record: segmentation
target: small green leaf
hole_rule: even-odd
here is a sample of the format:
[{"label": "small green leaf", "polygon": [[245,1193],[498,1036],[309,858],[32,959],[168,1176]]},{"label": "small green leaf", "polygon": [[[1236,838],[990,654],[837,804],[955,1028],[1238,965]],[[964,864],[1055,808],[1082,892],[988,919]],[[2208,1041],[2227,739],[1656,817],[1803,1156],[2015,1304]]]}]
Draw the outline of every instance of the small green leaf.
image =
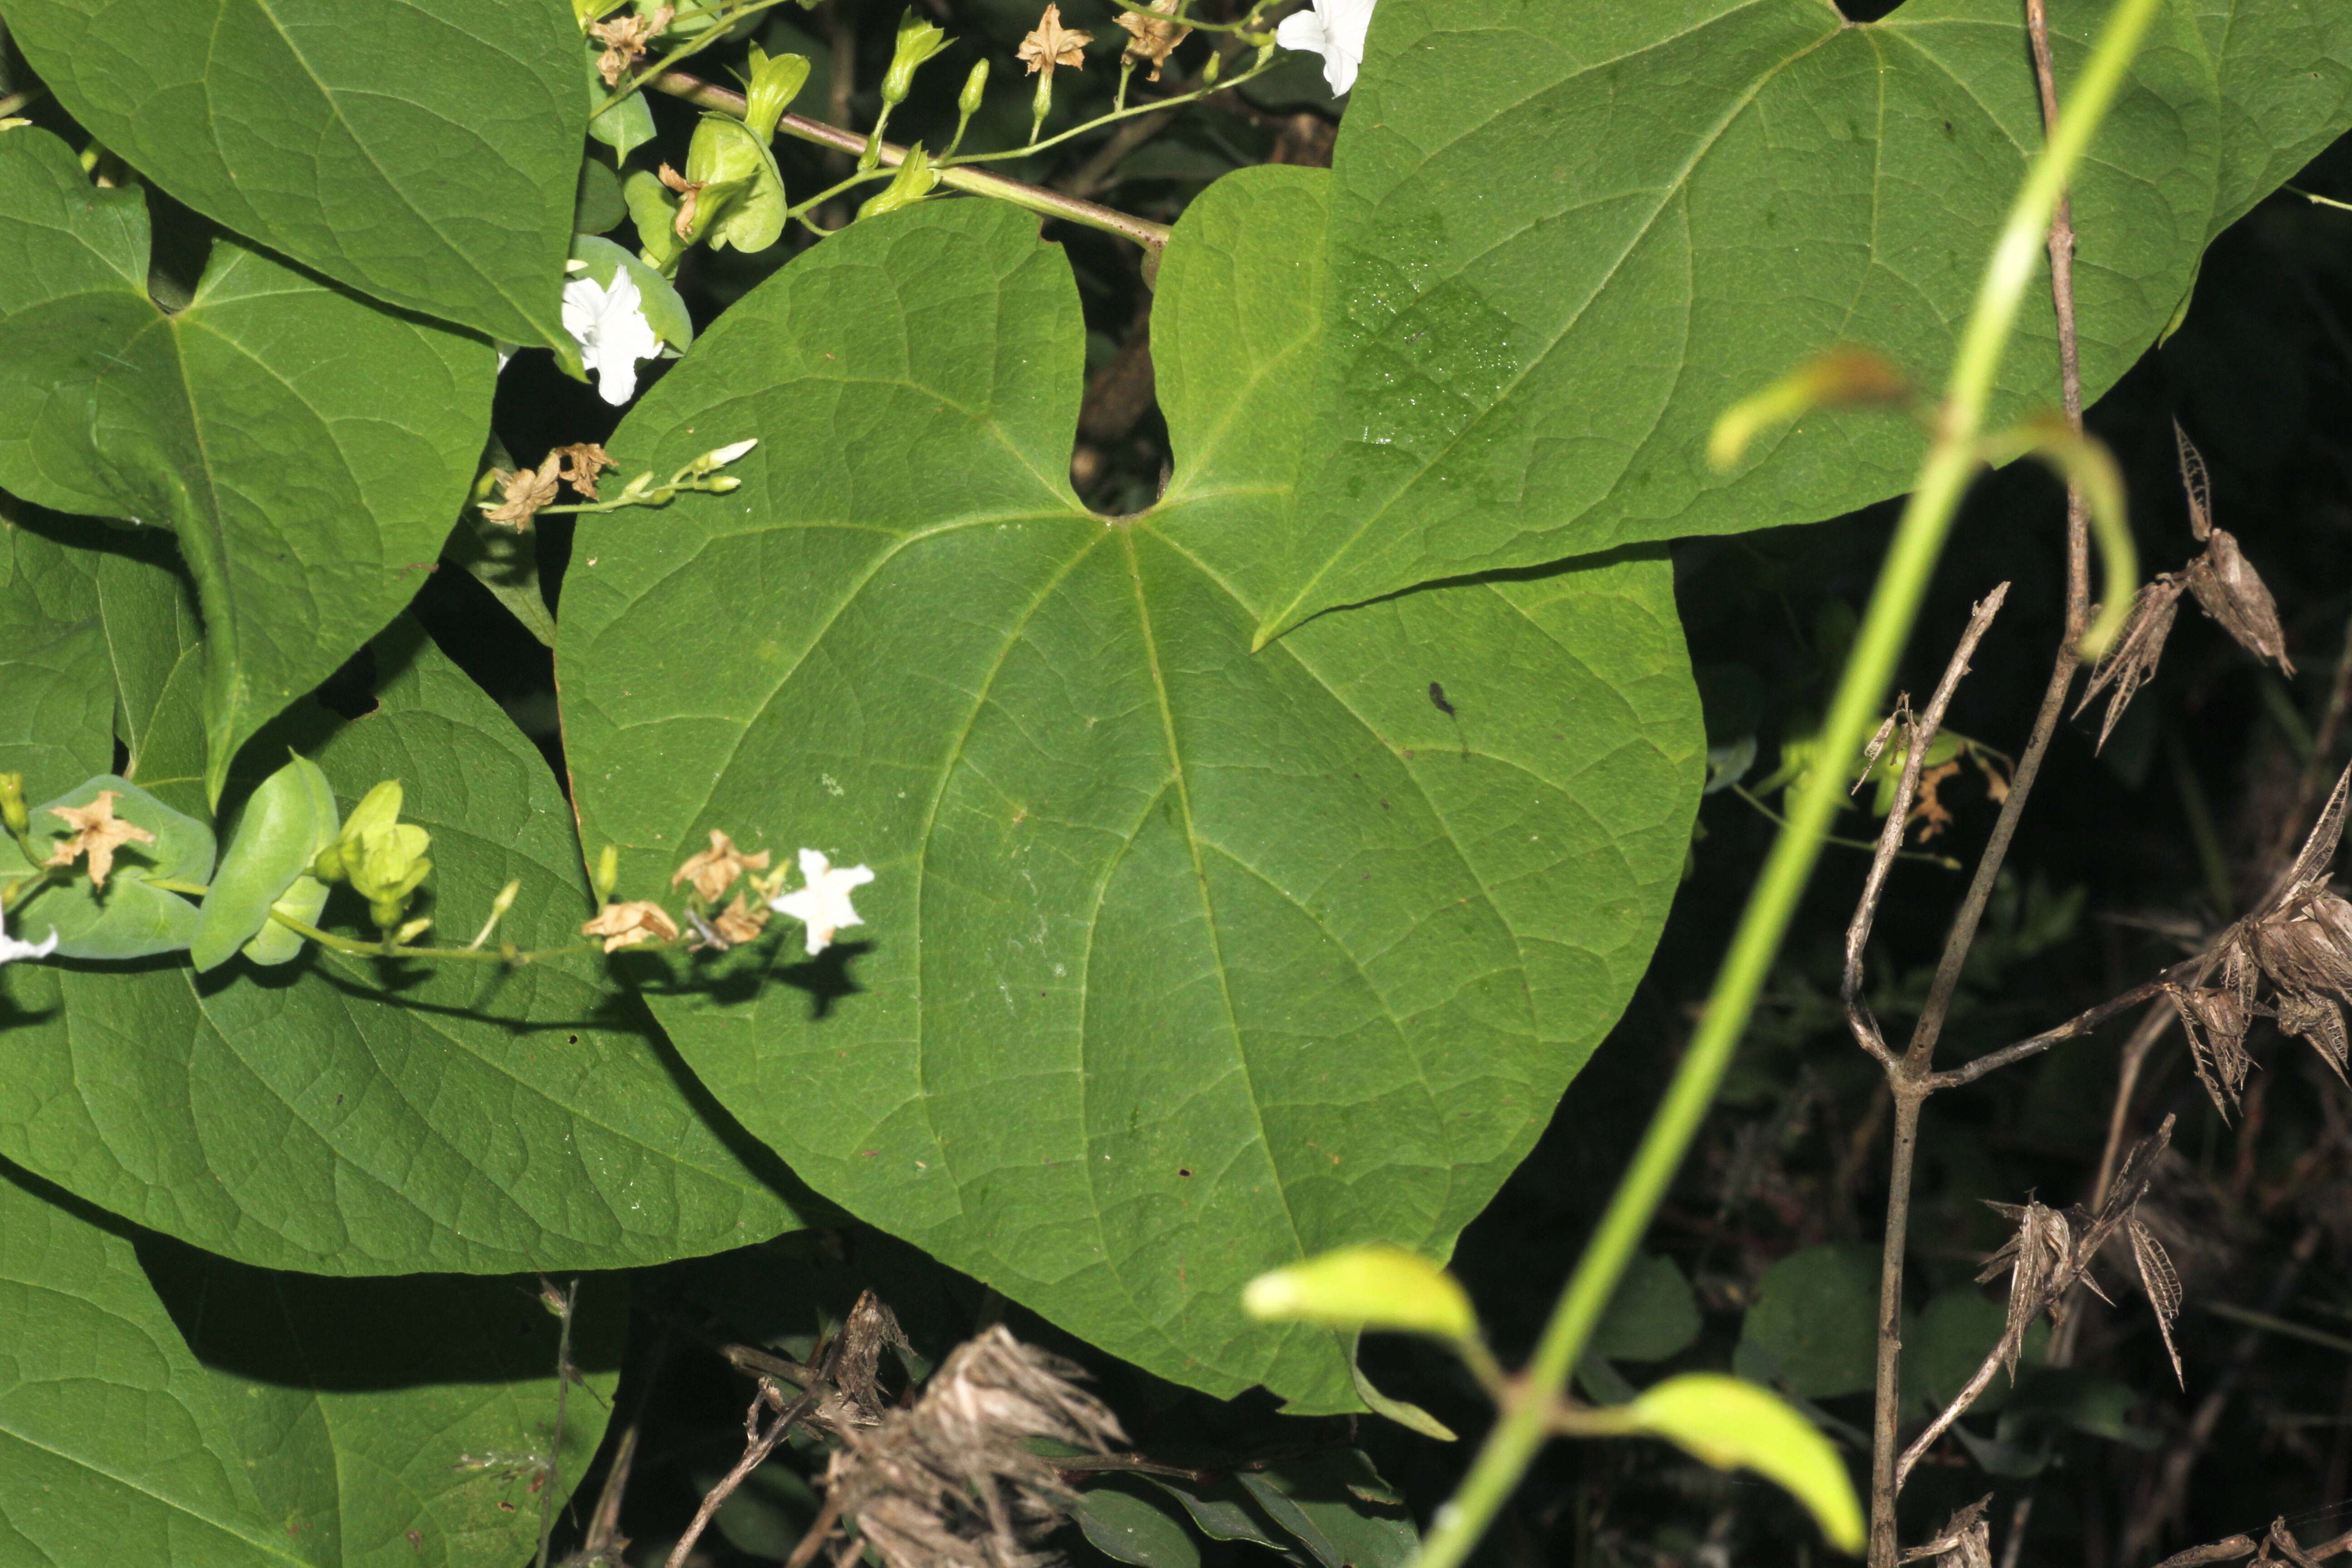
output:
[{"label": "small green leaf", "polygon": [[1143,1568],[1197,1568],[1202,1560],[1198,1543],[1171,1500],[1138,1481],[1119,1477],[1093,1481],[1081,1492],[1072,1513],[1088,1542],[1116,1561]]},{"label": "small green leaf", "polygon": [[1440,1267],[1410,1251],[1382,1243],[1335,1249],[1257,1277],[1243,1290],[1244,1310],[1262,1321],[1303,1321],[1341,1329],[1365,1329],[1421,1333],[1457,1341],[1476,1335],[1476,1315],[1460,1283]]},{"label": "small green leaf", "polygon": [[[54,815],[58,807],[88,807],[102,793],[113,793],[115,817],[153,836],[153,841],[121,844],[103,889],[92,885],[86,859],[74,863],[69,880],[54,881],[29,897],[15,912],[21,932],[55,927],[60,957],[120,961],[187,948],[197,930],[198,907],[184,898],[147,885],[152,877],[204,885],[214,868],[215,839],[210,827],[169,807],[126,779],[104,773],[32,810],[31,839],[46,858],[75,833]],[[0,880],[34,871],[13,840],[0,840]]]},{"label": "small green leaf", "polygon": [[[336,838],[341,822],[331,784],[316,764],[298,755],[263,782],[249,796],[202,904],[190,957],[198,973],[215,968],[271,923],[269,910],[300,881],[315,855]],[[296,907],[316,907],[307,890]],[[316,904],[324,902],[321,886]]]},{"label": "small green leaf", "polygon": [[1783,1487],[1811,1511],[1830,1543],[1843,1552],[1859,1553],[1865,1541],[1863,1513],[1843,1460],[1819,1430],[1775,1394],[1745,1380],[1710,1373],[1685,1373],[1654,1385],[1624,1408],[1624,1429],[1666,1438],[1717,1468],[1748,1468]]},{"label": "small green leaf", "polygon": [[621,192],[620,177],[613,166],[595,156],[583,159],[575,193],[573,227],[575,234],[602,235],[625,220],[629,214]]},{"label": "small green leaf", "polygon": [[585,77],[587,105],[591,117],[586,123],[590,136],[612,149],[616,159],[625,161],[633,150],[652,141],[656,132],[646,93],[641,90],[608,109],[601,108],[612,95],[600,75],[596,63],[604,49],[593,39],[583,39],[582,60]]},{"label": "small green leaf", "polygon": [[1412,1559],[1420,1541],[1412,1518],[1362,1452],[1344,1449],[1286,1460],[1262,1470],[1242,1472],[1237,1479],[1254,1500],[1324,1568],[1402,1568]]},{"label": "small green leaf", "polygon": [[[730,247],[754,253],[774,244],[782,234],[787,203],[782,179],[766,145],[738,121],[723,114],[704,114],[689,146],[685,178],[708,186],[692,237],[704,237],[713,249]],[[713,202],[722,187],[735,193]]]},{"label": "small green leaf", "polygon": [[578,86],[580,32],[565,0],[49,0],[8,7],[14,39],[75,121],[174,197],[248,239],[373,297],[501,340],[576,353],[560,321],[561,278],[586,107]]},{"label": "small green leaf", "polygon": [[1877,1295],[1877,1255],[1875,1249],[1850,1244],[1827,1244],[1795,1251],[1767,1268],[1742,1326],[1742,1342],[1766,1351],[1791,1393],[1801,1398],[1819,1399],[1867,1390],[1874,1384]]},{"label": "small green leaf", "polygon": [[1608,1359],[1638,1362],[1660,1362],[1679,1353],[1695,1341],[1703,1326],[1691,1289],[1680,1268],[1671,1258],[1645,1254],[1633,1258],[1591,1341],[1590,1351]]}]

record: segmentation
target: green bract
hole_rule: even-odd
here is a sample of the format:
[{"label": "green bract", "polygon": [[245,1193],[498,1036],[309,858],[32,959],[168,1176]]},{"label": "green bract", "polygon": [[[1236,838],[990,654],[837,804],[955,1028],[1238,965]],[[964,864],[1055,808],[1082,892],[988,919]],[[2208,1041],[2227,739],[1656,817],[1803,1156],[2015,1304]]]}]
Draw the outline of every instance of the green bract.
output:
[{"label": "green bract", "polygon": [[291,893],[299,900],[286,911],[309,923],[323,905],[327,889],[306,874],[315,856],[335,839],[341,824],[331,784],[315,763],[298,756],[254,789],[202,904],[190,960],[199,973],[216,967],[256,936],[283,931],[247,954],[263,963],[284,963],[299,952],[299,938],[270,920],[270,909]]},{"label": "green bract", "polygon": [[0,156],[0,484],[39,505],[171,529],[201,594],[205,621],[203,705],[207,792],[216,801],[236,749],[295,698],[322,680],[414,595],[470,485],[496,368],[489,345],[376,309],[227,239],[218,240],[187,304],[168,314],[148,298],[148,219],[138,192],[93,189],[67,146],[42,131],[9,132]]},{"label": "green bract", "polygon": [[[90,806],[101,794],[112,794],[112,815],[152,837],[127,842],[115,849],[113,867],[102,889],[91,883],[86,858],[58,870],[58,878],[16,907],[13,916],[21,930],[56,930],[60,956],[121,961],[187,948],[197,931],[198,909],[185,898],[148,885],[155,877],[204,886],[212,871],[215,846],[213,833],[205,824],[173,810],[123,778],[105,773],[32,809],[31,840],[45,861],[73,837],[74,829],[57,816],[58,809]],[[13,840],[0,840],[0,882],[32,874],[35,869]]]},{"label": "green bract", "polygon": [[859,225],[801,257],[730,310],[631,415],[611,443],[624,471],[671,472],[722,436],[761,435],[731,495],[680,497],[652,528],[630,515],[583,520],[557,644],[567,746],[586,843],[620,845],[624,887],[654,887],[719,827],[751,850],[811,847],[877,868],[843,943],[811,963],[766,942],[709,964],[710,989],[634,959],[665,1028],[719,1099],[823,1194],[1122,1356],[1220,1394],[1261,1383],[1310,1411],[1357,1406],[1347,1341],[1328,1328],[1252,1324],[1237,1298],[1253,1275],[1328,1248],[1381,1237],[1440,1257],[1532,1141],[1640,973],[1681,868],[1704,745],[1662,556],[1412,594],[1250,653],[1296,479],[1303,378],[1319,338],[1321,174],[1268,168],[1222,181],[1187,213],[1160,273],[1152,348],[1179,465],[1164,497],[1141,517],[1105,520],[1076,505],[1064,479],[1079,393],[1080,316],[1068,267],[1026,216],[995,204],[936,202]]},{"label": "green bract", "polygon": [[747,252],[763,249],[776,242],[782,233],[787,202],[782,180],[764,142],[738,121],[717,113],[704,115],[689,145],[685,177],[688,182],[707,186],[688,238],[704,238],[715,248],[734,247]]},{"label": "green bract", "polygon": [[561,263],[571,236],[572,192],[587,106],[577,86],[579,32],[565,0],[10,0],[5,17],[33,67],[80,124],[181,201],[256,242],[374,297],[508,341],[576,352],[560,322]]}]

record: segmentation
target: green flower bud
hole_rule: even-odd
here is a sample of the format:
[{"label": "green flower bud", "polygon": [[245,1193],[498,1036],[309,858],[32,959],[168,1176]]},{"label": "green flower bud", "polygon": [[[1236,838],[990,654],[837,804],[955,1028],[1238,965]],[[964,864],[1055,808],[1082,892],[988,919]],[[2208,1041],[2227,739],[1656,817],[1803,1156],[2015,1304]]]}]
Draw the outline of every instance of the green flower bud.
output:
[{"label": "green flower bud", "polygon": [[769,57],[755,43],[751,51],[751,70],[747,96],[745,124],[762,142],[772,139],[779,121],[803,86],[812,69],[808,58],[790,53]]},{"label": "green flower bud", "polygon": [[400,925],[394,935],[394,942],[404,945],[408,944],[429,931],[433,924],[431,917],[420,917]]},{"label": "green flower bud", "polygon": [[609,900],[617,884],[619,863],[616,845],[607,844],[601,852],[592,879],[599,905]]},{"label": "green flower bud", "polygon": [[938,184],[940,177],[920,142],[910,148],[889,185],[861,206],[857,215],[859,220],[887,214],[919,202]]},{"label": "green flower bud", "polygon": [[979,110],[990,73],[990,62],[984,57],[973,66],[959,96],[958,108],[960,116],[967,120]]},{"label": "green flower bud", "polygon": [[431,839],[425,829],[410,824],[395,823],[372,827],[362,835],[357,855],[345,851],[346,868],[353,889],[374,903],[404,902],[431,870],[432,862],[425,857]]},{"label": "green flower bud", "polygon": [[22,837],[29,831],[29,816],[24,795],[24,779],[19,773],[0,773],[0,817],[12,836]]},{"label": "green flower bud", "polygon": [[950,38],[940,27],[922,18],[910,7],[903,16],[898,30],[892,60],[882,87],[881,97],[885,106],[894,106],[904,101],[910,92],[916,70],[947,47]]},{"label": "green flower bud", "polygon": [[354,807],[344,822],[336,841],[321,850],[314,859],[311,874],[322,882],[334,883],[350,879],[362,852],[362,838],[369,831],[395,824],[404,800],[403,787],[397,779],[380,782]]}]

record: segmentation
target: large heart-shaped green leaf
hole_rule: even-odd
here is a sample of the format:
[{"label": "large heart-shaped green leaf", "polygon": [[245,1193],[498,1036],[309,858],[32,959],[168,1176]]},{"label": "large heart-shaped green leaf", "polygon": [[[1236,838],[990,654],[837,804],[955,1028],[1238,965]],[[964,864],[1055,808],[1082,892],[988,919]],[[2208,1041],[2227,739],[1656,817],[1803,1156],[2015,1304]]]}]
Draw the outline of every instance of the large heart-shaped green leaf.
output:
[{"label": "large heart-shaped green leaf", "polygon": [[373,307],[224,239],[186,308],[167,314],[147,298],[147,214],[137,192],[93,190],[64,143],[40,131],[18,130],[0,160],[0,484],[43,506],[172,528],[200,590],[205,626],[205,716],[209,793],[216,800],[236,749],[293,699],[321,680],[414,596],[470,485],[496,374],[489,346]]},{"label": "large heart-shaped green leaf", "polygon": [[2198,0],[2199,18],[2216,68],[2221,97],[2221,159],[2212,234],[2233,222],[2326,147],[2352,122],[2352,8],[2328,0]]},{"label": "large heart-shaped green leaf", "polygon": [[132,1230],[38,1187],[0,1163],[0,1532],[12,1563],[169,1563],[174,1568],[504,1568],[529,1559],[541,1522],[536,1477],[551,1448],[561,1455],[558,1486],[575,1484],[602,1438],[625,1314],[618,1284],[590,1282],[576,1311],[572,1359],[585,1384],[566,1398],[558,1448],[557,1325],[521,1280],[432,1278],[358,1284],[247,1269]]},{"label": "large heart-shaped green leaf", "polygon": [[[1899,491],[1915,472],[1925,436],[1899,416],[1839,414],[1800,422],[1722,474],[1706,462],[1706,435],[1719,412],[1805,359],[1843,342],[1872,348],[1930,387],[1940,384],[2000,220],[2042,137],[2017,0],[1910,0],[1880,23],[1849,25],[1827,0],[1654,0],[1646,5],[1561,6],[1551,0],[1383,0],[1339,150],[1329,247],[1335,314],[1297,524],[1262,630],[1270,635],[1318,610],[1465,572],[1527,565],[1636,542],[1815,521]],[[2170,0],[2076,182],[2077,295],[2085,391],[2095,396],[2153,342],[2185,295],[2214,218],[2222,137],[2215,71],[2189,0]],[[2057,398],[2056,329],[2047,289],[2034,289],[2000,387],[2001,417]],[[2061,86],[2084,55],[2106,7],[2071,6],[2052,18]]]},{"label": "large heart-shaped green leaf", "polygon": [[94,561],[19,524],[6,498],[0,496],[0,772],[22,774],[28,801],[43,800],[111,766],[114,686],[109,675]]},{"label": "large heart-shaped green leaf", "polygon": [[560,322],[560,298],[586,110],[580,85],[581,31],[565,0],[10,0],[5,17],[37,72],[83,127],[181,201],[259,244],[374,297],[510,342],[573,349]]},{"label": "large heart-shaped green leaf", "polygon": [[[709,1252],[772,1237],[797,1222],[738,1132],[717,1131],[698,1087],[664,1058],[635,1000],[613,990],[590,955],[538,963],[502,979],[496,966],[453,963],[383,972],[373,963],[320,953],[286,968],[259,971],[236,959],[200,980],[184,965],[141,970],[17,963],[0,971],[0,1154],[126,1217],[248,1263],[331,1274],[622,1267]],[[543,759],[482,691],[409,630],[378,642],[376,656],[398,672],[379,693],[379,710],[336,731],[315,752],[345,811],[377,780],[401,778],[410,817],[436,838],[432,910],[462,944],[509,878],[522,887],[501,931],[527,948],[573,942],[590,901],[567,807]]]},{"label": "large heart-shaped green leaf", "polygon": [[1080,384],[1082,326],[1069,268],[1024,215],[992,203],[935,203],[863,223],[800,258],[729,311],[633,413],[612,442],[625,469],[670,471],[701,449],[757,435],[738,491],[583,525],[557,646],[569,758],[588,846],[620,846],[624,896],[652,894],[712,827],[789,858],[803,844],[877,868],[845,945],[803,963],[797,927],[709,963],[639,958],[656,1015],[712,1090],[820,1192],[1117,1353],[1219,1394],[1260,1383],[1310,1411],[1357,1406],[1345,1346],[1329,1331],[1246,1321],[1237,1295],[1254,1272],[1339,1244],[1384,1237],[1442,1257],[1532,1142],[1641,973],[1677,878],[1696,795],[1701,731],[1663,557],[1419,593],[1318,623],[1256,658],[1248,649],[1297,466],[1304,376],[1319,332],[1322,174],[1269,167],[1221,182],[1188,212],[1160,273],[1154,355],[1181,468],[1157,508],[1119,521],[1087,514],[1065,480]]}]

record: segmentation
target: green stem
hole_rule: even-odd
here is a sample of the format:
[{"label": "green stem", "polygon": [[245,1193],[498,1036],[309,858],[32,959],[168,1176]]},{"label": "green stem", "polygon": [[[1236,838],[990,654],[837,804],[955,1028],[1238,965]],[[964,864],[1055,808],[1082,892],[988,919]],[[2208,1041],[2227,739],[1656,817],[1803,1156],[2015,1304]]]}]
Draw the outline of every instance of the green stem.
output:
[{"label": "green stem", "polygon": [[[1119,236],[1155,251],[1165,246],[1171,231],[1169,226],[976,168],[950,165],[940,171],[943,184],[971,194],[1005,201],[1034,212]],[[665,72],[648,83],[651,88],[708,110],[741,118],[746,110],[744,96],[683,72]],[[865,150],[865,136],[787,112],[778,121],[778,132],[857,156]],[[880,150],[881,163],[894,168],[903,162],[907,149],[886,142]]]},{"label": "green stem", "polygon": [[[1706,1009],[1635,1155],[1556,1306],[1533,1358],[1454,1497],[1441,1511],[1412,1568],[1457,1568],[1468,1556],[1539,1448],[1563,1388],[1702,1121],[1744,1030],[1839,805],[1842,769],[1832,762],[1800,789],[1735,933]],[[2011,208],[1968,321],[1931,447],[1903,514],[1820,738],[1824,759],[1853,757],[1870,733],[1964,491],[1978,466],[1976,448],[1990,393],[2056,202],[2116,97],[2156,9],[2158,0],[2119,0],[2075,87],[2073,100]]]},{"label": "green stem", "polygon": [[209,889],[207,885],[173,879],[159,878],[146,878],[145,881],[148,886],[165,891],[173,892],[201,899],[208,893]]},{"label": "green stem", "polygon": [[[1789,819],[1772,808],[1765,800],[1739,785],[1729,785],[1732,794],[1748,804],[1766,818],[1785,829],[1790,826]],[[1960,869],[1960,863],[1951,858],[1917,850],[1899,850],[1895,858],[1932,864],[1947,869]],[[1825,835],[1822,843],[1875,853],[1878,847],[1876,843],[1834,835]]]},{"label": "green stem", "polygon": [[1156,113],[1192,103],[1245,82],[1271,68],[1271,61],[1192,92],[1118,110],[1066,130],[1054,137],[1000,152],[963,155],[952,163],[941,163],[942,169],[965,168],[990,162],[1024,158],[1110,124],[1139,115]]},{"label": "green stem", "polygon": [[[523,952],[503,949],[489,951],[458,947],[394,946],[340,936],[305,923],[273,908],[270,919],[327,949],[347,956],[373,959],[443,959],[490,963],[517,967],[559,957],[601,950],[601,942],[588,941],[545,950]],[[670,941],[637,944],[648,951],[684,947],[690,939],[683,936]]]}]

